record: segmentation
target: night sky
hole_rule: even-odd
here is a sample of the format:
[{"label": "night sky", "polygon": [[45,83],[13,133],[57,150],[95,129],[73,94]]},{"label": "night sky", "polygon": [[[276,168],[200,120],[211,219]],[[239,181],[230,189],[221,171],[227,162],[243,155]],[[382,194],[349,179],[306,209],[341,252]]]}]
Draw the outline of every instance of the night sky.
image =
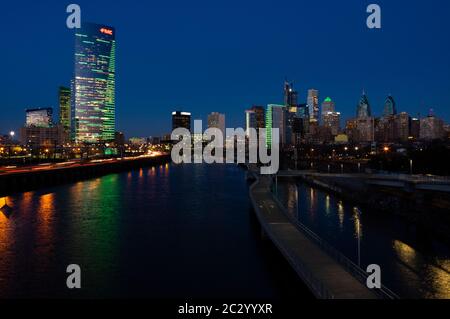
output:
[{"label": "night sky", "polygon": [[[205,118],[212,111],[226,113],[228,127],[244,126],[244,110],[254,104],[281,103],[284,77],[292,81],[300,94],[300,101],[306,101],[307,88],[320,89],[320,101],[330,95],[345,118],[354,116],[357,102],[364,87],[376,116],[381,114],[385,97],[390,93],[395,97],[399,111],[425,115],[431,107],[436,114],[450,122],[450,0],[398,0],[294,1],[236,0],[115,1],[2,1],[0,27],[2,37],[0,91],[0,134],[16,130],[25,122],[25,108],[52,106],[57,114],[57,90],[59,85],[69,85],[73,69],[74,31],[66,28],[66,6],[71,3],[80,4],[82,11],[82,20],[111,25],[116,28],[117,52],[117,85],[116,89],[117,129],[125,132],[127,137],[158,135],[169,132],[171,124],[171,112],[177,109],[193,112],[193,118]],[[366,26],[366,8],[369,3],[379,3],[382,8],[382,30],[369,30]]]}]

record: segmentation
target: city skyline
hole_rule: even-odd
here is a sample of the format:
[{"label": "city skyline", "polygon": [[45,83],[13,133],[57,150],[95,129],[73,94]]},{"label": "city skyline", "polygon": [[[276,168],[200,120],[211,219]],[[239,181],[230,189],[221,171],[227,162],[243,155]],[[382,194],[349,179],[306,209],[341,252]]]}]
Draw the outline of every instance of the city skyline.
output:
[{"label": "city skyline", "polygon": [[[344,59],[348,72],[344,73],[335,56],[325,56],[318,51],[315,57],[301,51],[303,39],[311,36],[300,29],[290,30],[288,35],[296,39],[290,64],[281,60],[276,53],[271,59],[263,52],[252,59],[243,51],[265,47],[273,55],[273,50],[259,37],[273,25],[259,24],[251,29],[253,37],[252,45],[248,47],[242,44],[243,38],[239,36],[235,42],[223,33],[209,45],[230,46],[234,54],[228,58],[205,44],[197,49],[187,48],[178,55],[169,54],[166,59],[161,57],[171,47],[166,38],[151,33],[151,43],[143,45],[143,51],[136,54],[136,37],[141,36],[146,40],[146,28],[135,28],[143,23],[142,14],[136,11],[122,14],[117,6],[100,10],[98,3],[91,4],[81,1],[84,20],[114,25],[117,29],[120,42],[118,49],[117,119],[117,130],[123,131],[129,136],[151,136],[167,134],[170,129],[170,118],[166,115],[176,109],[192,112],[193,116],[206,120],[207,114],[213,111],[225,113],[230,127],[244,127],[245,122],[242,112],[254,105],[264,105],[282,103],[280,84],[286,77],[293,81],[298,94],[298,103],[305,103],[307,90],[313,87],[319,90],[319,103],[327,96],[332,97],[343,119],[351,118],[363,87],[369,97],[373,114],[378,117],[382,115],[386,98],[390,93],[395,99],[398,112],[406,111],[414,117],[420,112],[425,117],[432,108],[435,114],[449,122],[448,102],[450,98],[446,89],[450,83],[448,62],[444,57],[446,43],[427,42],[424,38],[427,32],[443,33],[436,29],[440,16],[434,16],[435,22],[412,25],[418,39],[407,43],[393,43],[395,36],[405,30],[401,23],[393,25],[395,17],[400,21],[407,18],[407,13],[428,15],[432,12],[421,4],[406,10],[399,10],[399,5],[383,3],[385,28],[389,28],[389,34],[379,31],[369,31],[362,25],[354,32],[347,35],[348,39],[338,38],[349,45],[341,48],[340,59]],[[73,32],[64,26],[64,6],[43,5],[45,9],[55,13],[55,17],[42,22],[42,31],[49,35],[49,40],[40,38],[37,33],[19,28],[7,36],[7,41],[12,44],[9,51],[1,53],[6,58],[25,47],[17,41],[25,30],[31,42],[42,41],[43,52],[35,52],[38,58],[26,63],[28,69],[39,75],[46,71],[46,76],[39,79],[25,96],[18,93],[22,86],[16,83],[23,66],[13,64],[18,71],[13,72],[5,65],[6,71],[12,80],[2,84],[3,103],[10,111],[0,121],[3,133],[18,129],[23,123],[23,110],[42,105],[58,107],[58,86],[69,86],[72,72],[74,46],[73,41]],[[365,6],[345,6],[339,11],[343,15],[338,17],[332,15],[335,4],[320,1],[329,4],[320,12],[331,19],[326,25],[320,26],[318,33],[329,40],[335,33],[329,25],[351,15],[351,23],[363,22]],[[229,35],[236,37],[238,28],[259,17],[266,17],[270,7],[264,3],[259,6],[255,17],[246,17],[237,13],[238,22],[236,26],[213,24],[213,29],[223,31],[230,26]],[[212,12],[214,16],[223,18],[229,8],[198,4],[202,14]],[[352,62],[350,50],[359,42],[375,52],[364,51],[364,56]],[[391,45],[391,50],[385,60],[373,59],[387,44]],[[213,50],[215,61],[210,61],[199,53],[206,47]],[[161,42],[169,46],[158,51],[158,58],[152,62],[151,46],[161,48]],[[418,50],[398,65],[399,59],[406,48]],[[291,4],[293,9],[315,8],[318,4]],[[276,43],[286,37],[278,28],[273,30],[272,37],[278,37]],[[141,62],[141,71],[130,65],[130,56]],[[238,65],[243,74],[237,82],[230,72],[238,70]],[[168,9],[164,6],[152,8],[154,12],[166,13]],[[269,63],[264,70],[256,71],[263,59]],[[169,31],[171,36],[179,39],[178,29],[174,28]],[[333,42],[322,42],[322,38],[315,40],[314,44],[329,45]],[[233,61],[238,63],[229,70],[223,68]],[[24,14],[30,15],[35,5],[31,4]],[[12,14],[20,9],[10,4]],[[449,6],[446,2],[435,1],[442,6]],[[191,21],[191,17],[183,17],[182,22]],[[7,18],[0,23],[14,23]],[[158,65],[157,61],[164,63],[164,70]],[[348,28],[350,24],[344,24],[341,28]],[[243,54],[239,60],[235,54]],[[315,66],[313,70],[305,64]],[[54,41],[59,45],[56,51]],[[195,66],[199,72],[192,72]],[[408,72],[415,73],[409,78]],[[245,8],[255,4],[248,3]],[[249,69],[241,67],[248,64]],[[186,63],[192,58],[192,63]]]}]

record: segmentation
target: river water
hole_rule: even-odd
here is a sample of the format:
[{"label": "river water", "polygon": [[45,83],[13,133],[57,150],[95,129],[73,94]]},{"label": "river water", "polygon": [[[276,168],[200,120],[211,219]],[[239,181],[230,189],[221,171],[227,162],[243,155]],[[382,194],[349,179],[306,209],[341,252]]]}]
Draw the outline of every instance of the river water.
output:
[{"label": "river water", "polygon": [[[375,210],[361,208],[353,205],[325,192],[302,183],[287,182],[278,184],[278,196],[287,210],[293,217],[318,235],[356,264],[360,258],[361,268],[366,269],[369,264],[377,264],[382,268],[382,283],[403,298],[450,298],[450,250],[448,246],[437,238],[431,233],[398,217],[380,213]],[[358,237],[360,245],[358,250]]]},{"label": "river water", "polygon": [[[287,263],[269,241],[262,240],[259,227],[251,211],[244,171],[234,165],[188,165],[180,166],[168,165],[147,168],[11,196],[0,200],[0,207],[7,201],[11,214],[8,218],[0,212],[0,298],[26,297],[113,298],[254,298],[275,299],[311,296]],[[66,288],[66,269],[69,264],[78,264],[82,271],[82,289],[75,291]]]}]

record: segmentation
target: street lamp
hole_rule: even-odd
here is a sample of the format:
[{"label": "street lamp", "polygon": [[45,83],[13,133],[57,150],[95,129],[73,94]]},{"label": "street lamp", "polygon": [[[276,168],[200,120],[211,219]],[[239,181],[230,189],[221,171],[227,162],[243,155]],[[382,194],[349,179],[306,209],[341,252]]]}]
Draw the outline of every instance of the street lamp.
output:
[{"label": "street lamp", "polygon": [[15,132],[14,131],[10,131],[10,142],[9,149],[8,158],[11,158],[12,148],[14,138],[15,134]]}]

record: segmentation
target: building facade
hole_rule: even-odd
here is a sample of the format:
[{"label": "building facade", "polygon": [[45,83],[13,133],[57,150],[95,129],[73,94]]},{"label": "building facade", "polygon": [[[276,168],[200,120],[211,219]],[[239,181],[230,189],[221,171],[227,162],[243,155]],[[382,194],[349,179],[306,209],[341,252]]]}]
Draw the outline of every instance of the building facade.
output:
[{"label": "building facade", "polygon": [[220,130],[225,137],[226,132],[225,117],[225,115],[217,112],[214,112],[208,115],[208,128],[216,128]]},{"label": "building facade", "polygon": [[275,128],[279,129],[279,135],[280,137],[279,144],[284,145],[286,141],[285,134],[286,121],[285,110],[286,109],[284,105],[269,104],[267,108],[266,115],[266,144],[268,148],[272,148],[272,130]]},{"label": "building facade", "polygon": [[284,88],[284,105],[287,107],[296,107],[297,105],[298,96],[298,92],[294,90],[293,83],[288,83],[290,82],[285,81]]},{"label": "building facade", "polygon": [[430,114],[428,117],[421,119],[420,124],[420,139],[424,140],[428,140],[441,139],[443,138],[445,134],[444,129],[444,121]]},{"label": "building facade", "polygon": [[26,112],[26,127],[28,127],[49,128],[53,126],[53,109],[51,108],[37,108],[33,109],[28,109],[24,112]]},{"label": "building facade", "polygon": [[323,101],[322,106],[322,115],[331,112],[335,112],[335,104],[330,97],[328,97]]},{"label": "building facade", "polygon": [[191,129],[191,113],[187,112],[176,111],[172,113],[172,130],[174,130],[178,128],[184,128],[190,131]]},{"label": "building facade", "polygon": [[256,112],[252,110],[246,110],[245,113],[245,124],[246,136],[249,137],[250,137],[250,130],[253,129],[257,129],[256,118]]},{"label": "building facade", "polygon": [[67,142],[65,136],[64,131],[61,125],[56,125],[51,127],[37,127],[33,126],[27,127],[22,127],[20,131],[20,141],[22,145],[26,145],[34,148],[39,147],[53,147],[62,145]]},{"label": "building facade", "polygon": [[81,28],[76,30],[75,57],[75,70],[74,78],[72,82],[72,110],[71,114],[72,128],[72,136],[75,142],[94,143],[113,141],[115,136],[115,53],[116,49],[115,34],[115,29],[109,26],[88,23],[84,23]]},{"label": "building facade", "polygon": [[339,112],[331,111],[329,111],[325,113],[322,113],[322,122],[324,127],[328,127],[330,130],[331,134],[333,137],[338,135],[340,131],[340,127],[341,115]]},{"label": "building facade", "polygon": [[319,105],[319,91],[314,89],[310,89],[309,91],[308,89],[307,103],[309,114],[309,118],[310,122],[319,122],[319,116],[320,112]]},{"label": "building facade", "polygon": [[70,137],[71,127],[71,92],[70,88],[64,87],[60,87],[58,92],[59,110],[59,123],[62,127],[68,139]]},{"label": "building facade", "polygon": [[383,115],[383,117],[389,116],[393,116],[397,115],[397,113],[396,104],[394,99],[390,94],[386,99],[384,106]]},{"label": "building facade", "polygon": [[367,96],[363,90],[363,93],[361,97],[357,106],[357,118],[365,118],[370,117],[372,116],[371,107]]}]

